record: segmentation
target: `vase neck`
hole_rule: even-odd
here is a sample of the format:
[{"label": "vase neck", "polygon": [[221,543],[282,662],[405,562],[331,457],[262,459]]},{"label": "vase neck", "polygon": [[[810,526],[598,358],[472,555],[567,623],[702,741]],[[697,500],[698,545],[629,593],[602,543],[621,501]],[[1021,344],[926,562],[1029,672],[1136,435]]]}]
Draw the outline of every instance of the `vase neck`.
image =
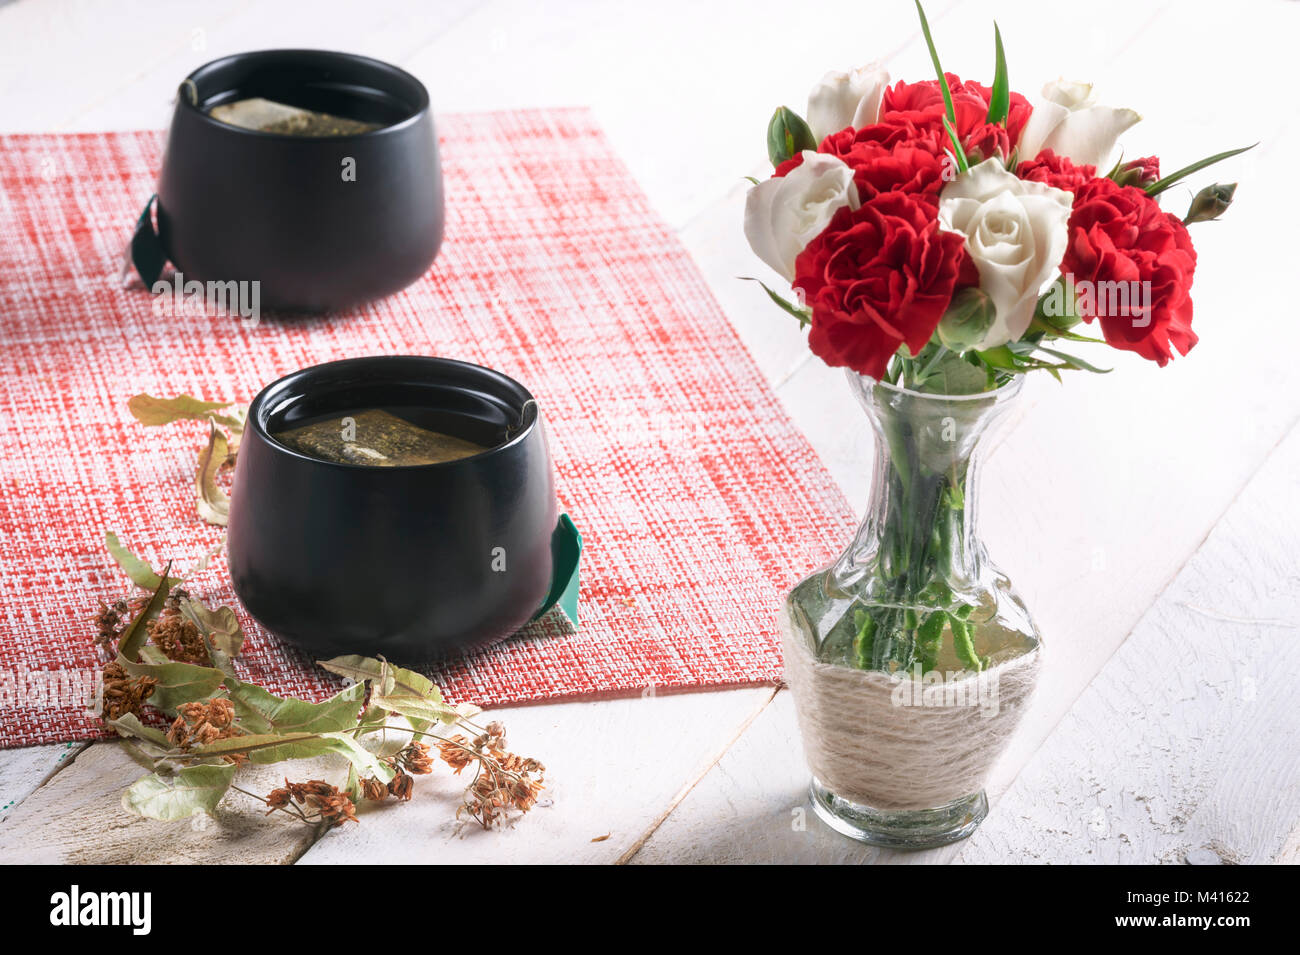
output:
[{"label": "vase neck", "polygon": [[852,544],[832,570],[841,588],[853,590],[858,581],[885,588],[893,598],[905,603],[945,602],[953,592],[971,591],[981,581],[984,551],[977,534],[978,464],[985,441],[1019,391],[1019,381],[993,392],[972,396],[923,395],[853,375],[849,379],[870,420],[876,448],[871,494],[867,512]]}]

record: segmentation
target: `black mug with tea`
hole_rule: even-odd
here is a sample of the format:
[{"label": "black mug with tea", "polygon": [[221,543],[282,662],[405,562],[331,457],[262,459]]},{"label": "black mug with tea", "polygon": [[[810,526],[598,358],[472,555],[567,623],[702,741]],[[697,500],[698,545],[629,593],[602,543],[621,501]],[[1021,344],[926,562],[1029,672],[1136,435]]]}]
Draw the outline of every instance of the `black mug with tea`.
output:
[{"label": "black mug with tea", "polygon": [[157,237],[144,216],[132,248],[138,269],[142,266],[138,243],[156,241],[156,267],[168,258],[187,279],[203,282],[260,282],[260,307],[312,311],[340,309],[396,292],[425,274],[437,254],[443,235],[444,200],[437,140],[427,90],[416,78],[395,66],[358,55],[318,50],[267,50],[234,55],[200,66],[180,86],[157,190]]},{"label": "black mug with tea", "polygon": [[522,385],[499,372],[451,359],[411,356],[379,356],[331,362],[293,373],[267,386],[251,404],[237,462],[229,522],[229,565],[234,588],[249,613],[268,630],[321,656],[343,653],[381,654],[397,662],[426,662],[502,640],[534,617],[576,571],[576,554],[569,566],[564,537],[571,524],[560,520],[551,458],[538,404]]}]

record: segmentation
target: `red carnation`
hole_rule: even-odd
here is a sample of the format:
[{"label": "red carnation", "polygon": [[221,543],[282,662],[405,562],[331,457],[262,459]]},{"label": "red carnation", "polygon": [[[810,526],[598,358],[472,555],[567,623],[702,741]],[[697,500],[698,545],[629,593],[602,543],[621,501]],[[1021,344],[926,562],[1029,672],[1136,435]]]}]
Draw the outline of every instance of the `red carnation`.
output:
[{"label": "red carnation", "polygon": [[1178,217],[1165,212],[1141,189],[1102,178],[1089,180],[1077,190],[1068,226],[1070,239],[1060,270],[1071,277],[1081,294],[1080,311],[1087,320],[1099,318],[1106,341],[1117,348],[1133,351],[1164,366],[1172,357],[1172,348],[1185,355],[1198,340],[1191,327],[1193,308],[1190,293],[1197,258],[1186,229]]},{"label": "red carnation", "polygon": [[809,347],[830,366],[846,366],[863,375],[880,379],[901,343],[916,353],[928,342],[952,297],[963,252],[963,236],[940,230],[933,205],[921,197],[895,191],[880,194],[854,211],[844,207],[797,258],[794,286],[802,290],[812,313]]},{"label": "red carnation", "polygon": [[974,165],[984,160],[996,157],[1005,162],[1009,158],[1012,151],[1012,143],[1007,130],[1002,125],[984,123],[975,127],[963,140],[963,149],[970,164]]},{"label": "red carnation", "polygon": [[[909,120],[919,126],[929,126],[943,133],[942,121],[947,112],[938,79],[909,84],[901,81],[886,89],[882,98],[881,120],[901,118]],[[945,74],[954,105],[955,125],[959,138],[964,139],[985,123],[988,114],[991,89],[973,81],[964,82],[954,73]],[[1009,96],[1009,110],[1005,125],[1011,143],[1017,142],[1033,111],[1026,97],[1012,91]]]},{"label": "red carnation", "polygon": [[1075,166],[1069,158],[1055,154],[1051,149],[1044,149],[1034,158],[1020,162],[1015,169],[1016,175],[1023,180],[1040,182],[1070,192],[1075,192],[1087,182],[1096,177],[1096,167],[1092,165]]},{"label": "red carnation", "polygon": [[945,181],[945,169],[949,161],[933,131],[904,120],[895,120],[869,125],[858,129],[848,128],[829,136],[822,142],[818,151],[836,156],[854,170],[854,178],[861,200],[866,201],[880,194],[892,191],[926,195],[937,207],[937,196]]},{"label": "red carnation", "polygon": [[783,177],[803,163],[803,156],[802,152],[796,152],[793,156],[779,164],[774,168],[773,177]]}]

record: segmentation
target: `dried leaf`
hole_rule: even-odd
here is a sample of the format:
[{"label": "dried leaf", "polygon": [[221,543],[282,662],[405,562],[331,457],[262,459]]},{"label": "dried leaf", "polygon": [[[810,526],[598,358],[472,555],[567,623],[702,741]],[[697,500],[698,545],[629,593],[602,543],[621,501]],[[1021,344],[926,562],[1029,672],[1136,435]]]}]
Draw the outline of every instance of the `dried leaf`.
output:
[{"label": "dried leaf", "polygon": [[376,705],[400,714],[408,719],[417,730],[425,729],[430,723],[439,721],[449,724],[457,722],[463,717],[455,708],[445,703],[439,688],[421,674],[392,665],[385,660],[352,655],[335,658],[319,663],[324,669],[357,681],[370,680],[372,684],[372,702]]},{"label": "dried leaf", "polygon": [[213,665],[233,677],[234,671],[230,661],[237,657],[241,651],[244,637],[237,617],[231,608],[223,606],[213,610],[194,598],[187,598],[180,603],[181,613],[198,627],[205,639]]},{"label": "dried leaf", "polygon": [[171,750],[171,743],[164,732],[156,728],[144,725],[135,714],[128,713],[117,719],[105,720],[106,724],[114,729],[122,736],[135,738],[145,742],[151,743],[165,750]]},{"label": "dried leaf", "polygon": [[197,508],[200,518],[210,524],[224,527],[228,523],[229,497],[217,483],[216,477],[228,458],[228,445],[226,437],[215,424],[211,424],[208,444],[200,454],[196,474]]},{"label": "dried leaf", "polygon": [[166,576],[172,566],[169,562],[157,587],[147,606],[138,614],[123,632],[118,642],[118,655],[121,660],[132,662],[136,660],[147,638],[147,624],[158,617],[170,591],[171,578]]},{"label": "dried leaf", "polygon": [[375,693],[392,693],[396,685],[395,668],[384,660],[356,655],[345,655],[317,662],[323,669],[359,683],[370,680]]},{"label": "dried leaf", "polygon": [[316,733],[357,729],[361,703],[364,697],[364,683],[351,686],[325,701],[313,703],[298,699],[277,696],[254,684],[227,679],[229,697],[234,705],[241,728],[254,734],[305,732]]},{"label": "dried leaf", "polygon": [[[105,533],[105,541],[107,548],[114,559],[136,585],[151,590],[156,589],[162,578],[154,571],[149,563],[133,554],[128,548],[121,544],[116,534],[110,531]],[[180,582],[181,578],[170,578],[170,585],[174,586]]]},{"label": "dried leaf", "polygon": [[244,753],[253,764],[266,764],[295,759],[312,758],[330,754],[338,754],[348,758],[363,776],[375,776],[386,782],[394,776],[393,767],[378,758],[347,733],[327,733],[273,733],[233,737],[194,747],[192,752],[204,756],[223,756]]},{"label": "dried leaf", "polygon": [[207,700],[217,693],[226,676],[221,670],[189,663],[169,661],[165,663],[139,663],[118,658],[118,662],[133,677],[149,676],[158,682],[148,700],[149,705],[172,714],[179,704]]},{"label": "dried leaf", "polygon": [[208,420],[239,430],[243,427],[243,410],[237,410],[231,415],[221,415],[216,413],[233,405],[229,402],[209,402],[200,400],[185,394],[165,399],[138,393],[128,401],[128,408],[134,417],[143,424],[150,427],[161,426],[180,420]]},{"label": "dried leaf", "polygon": [[202,764],[181,769],[174,777],[164,778],[155,774],[143,777],[131,785],[122,796],[121,805],[129,812],[148,818],[164,821],[172,821],[188,818],[200,812],[213,812],[231,784],[236,768],[233,764]]}]

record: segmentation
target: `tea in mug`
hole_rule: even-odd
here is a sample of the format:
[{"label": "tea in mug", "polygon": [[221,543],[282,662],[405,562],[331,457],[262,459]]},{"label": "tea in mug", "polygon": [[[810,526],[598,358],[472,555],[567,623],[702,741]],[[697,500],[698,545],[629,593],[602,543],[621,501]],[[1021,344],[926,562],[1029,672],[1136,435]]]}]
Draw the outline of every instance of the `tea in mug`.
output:
[{"label": "tea in mug", "polygon": [[352,135],[380,128],[377,124],[296,107],[259,97],[253,97],[215,106],[208,111],[211,117],[226,124],[257,131],[287,135],[321,137]]},{"label": "tea in mug", "polygon": [[458,460],[486,451],[488,447],[451,435],[419,426],[385,410],[369,409],[324,419],[275,433],[275,439],[297,451],[330,462],[382,467],[418,466]]}]

